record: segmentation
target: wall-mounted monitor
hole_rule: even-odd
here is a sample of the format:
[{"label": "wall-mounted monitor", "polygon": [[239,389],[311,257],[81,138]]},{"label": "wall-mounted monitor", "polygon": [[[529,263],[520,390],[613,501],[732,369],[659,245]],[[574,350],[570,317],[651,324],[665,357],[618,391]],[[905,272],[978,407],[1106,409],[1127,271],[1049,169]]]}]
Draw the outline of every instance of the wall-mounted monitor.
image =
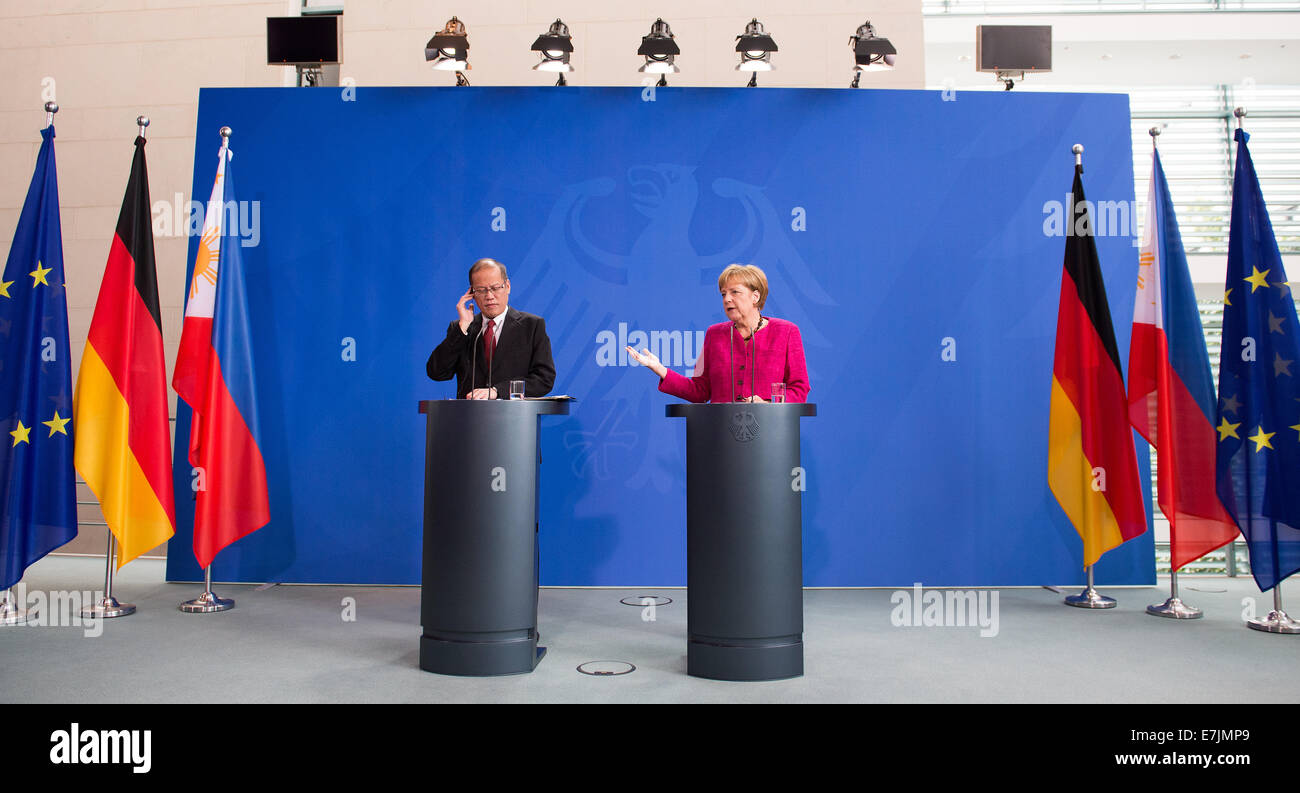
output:
[{"label": "wall-mounted monitor", "polygon": [[976,29],[976,50],[977,72],[1011,73],[1050,72],[1052,59],[1052,29],[1050,25],[978,25]]},{"label": "wall-mounted monitor", "polygon": [[267,17],[267,63],[273,65],[308,65],[339,64],[342,60],[341,15],[320,15],[295,17]]}]

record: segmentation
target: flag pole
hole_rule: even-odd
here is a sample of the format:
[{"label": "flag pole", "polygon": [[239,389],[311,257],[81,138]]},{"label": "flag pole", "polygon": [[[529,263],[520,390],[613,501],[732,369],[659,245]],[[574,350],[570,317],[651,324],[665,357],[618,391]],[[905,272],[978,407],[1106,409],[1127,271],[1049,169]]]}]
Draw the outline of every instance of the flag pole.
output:
[{"label": "flag pole", "polygon": [[[1171,569],[1171,595],[1164,603],[1149,605],[1145,611],[1150,615],[1175,619],[1197,619],[1203,616],[1201,610],[1184,604],[1178,596],[1178,578],[1176,569]],[[1158,137],[1161,133],[1161,127],[1153,126],[1148,131],[1152,141],[1153,153],[1158,149]]]},{"label": "flag pole", "polygon": [[[210,613],[228,610],[234,608],[235,600],[221,598],[212,591],[211,580],[211,564],[205,570],[205,592],[197,598],[183,603],[178,607],[182,612],[191,613]],[[221,157],[228,157],[228,140],[232,133],[232,129],[228,126],[222,126],[218,132],[222,139],[221,150]]]},{"label": "flag pole", "polygon": [[[13,600],[11,589],[5,589],[0,598],[0,626],[25,625],[35,621],[37,617],[37,610],[27,610]],[[43,105],[47,118],[47,127],[52,125],[54,114],[58,112],[59,106],[54,101],[48,101]]]},{"label": "flag pole", "polygon": [[[1114,599],[1102,596],[1094,589],[1094,574],[1093,565],[1087,565],[1087,586],[1080,594],[1065,597],[1064,603],[1071,606],[1083,608],[1098,609],[1114,608],[1117,604]],[[1076,143],[1071,148],[1077,169],[1082,167],[1082,154],[1084,150],[1084,145]]]},{"label": "flag pole", "polygon": [[97,603],[84,607],[79,614],[86,618],[111,618],[130,615],[136,612],[136,605],[128,603],[120,603],[113,595],[112,589],[116,551],[115,536],[110,529],[108,536],[104,596]]},{"label": "flag pole", "polygon": [[21,608],[21,605],[12,600],[10,589],[6,589],[0,599],[0,626],[25,625],[35,621],[37,617],[37,610],[28,610]]},{"label": "flag pole", "polygon": [[1176,570],[1171,570],[1171,595],[1164,603],[1149,605],[1146,610],[1148,614],[1155,616],[1176,619],[1199,619],[1204,615],[1200,609],[1184,604],[1178,596],[1178,579]]},{"label": "flag pole", "polygon": [[[116,538],[110,529],[108,535],[106,557],[106,567],[104,596],[96,603],[82,609],[80,613],[83,618],[112,618],[129,615],[135,613],[137,607],[133,604],[119,602],[113,595],[114,564],[116,553]],[[138,116],[136,120],[139,130],[139,134],[142,138],[150,121],[146,116]]]},{"label": "flag pole", "polygon": [[[1282,607],[1280,590],[1282,582],[1278,581],[1273,587],[1274,599],[1273,609],[1264,618],[1248,621],[1247,626],[1252,629],[1265,632],[1285,634],[1300,634],[1300,622],[1293,619],[1286,614]],[[1247,111],[1242,107],[1236,107],[1233,112],[1237,120],[1237,127],[1240,131],[1243,127],[1243,118],[1247,115]],[[1276,524],[1272,528],[1276,537]]]},{"label": "flag pole", "polygon": [[1094,574],[1093,565],[1088,565],[1087,570],[1087,586],[1080,594],[1065,597],[1064,602],[1068,605],[1081,608],[1098,609],[1106,609],[1113,608],[1118,604],[1115,599],[1100,595],[1094,588]]},{"label": "flag pole", "polygon": [[205,570],[205,592],[197,598],[183,603],[179,606],[179,610],[188,613],[209,613],[223,611],[234,608],[235,600],[221,598],[212,591],[211,578],[211,564]]}]

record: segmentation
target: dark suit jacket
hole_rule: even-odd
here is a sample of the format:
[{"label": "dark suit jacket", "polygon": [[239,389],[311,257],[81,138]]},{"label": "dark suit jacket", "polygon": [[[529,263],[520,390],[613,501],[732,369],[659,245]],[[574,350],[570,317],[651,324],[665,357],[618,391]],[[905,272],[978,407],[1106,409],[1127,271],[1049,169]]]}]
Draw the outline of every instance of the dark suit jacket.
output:
[{"label": "dark suit jacket", "polygon": [[[464,398],[472,388],[496,387],[498,398],[508,399],[510,380],[524,380],[526,397],[540,397],[549,393],[554,385],[555,371],[549,338],[542,317],[508,307],[500,338],[493,355],[490,383],[488,367],[483,355],[483,342],[479,335],[484,323],[480,312],[469,325],[466,333],[462,333],[458,321],[451,321],[445,339],[434,349],[426,364],[427,376],[436,381],[446,381],[455,376],[457,380],[457,398]],[[469,382],[473,371],[474,383]]]}]

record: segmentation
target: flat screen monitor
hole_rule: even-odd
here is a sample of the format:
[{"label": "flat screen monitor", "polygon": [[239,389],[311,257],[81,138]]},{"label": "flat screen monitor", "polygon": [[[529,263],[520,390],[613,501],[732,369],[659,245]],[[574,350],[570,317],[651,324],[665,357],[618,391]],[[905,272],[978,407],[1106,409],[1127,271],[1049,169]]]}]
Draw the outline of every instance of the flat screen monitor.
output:
[{"label": "flat screen monitor", "polygon": [[275,65],[337,64],[341,62],[340,15],[321,15],[296,17],[267,17],[267,63]]},{"label": "flat screen monitor", "polygon": [[978,25],[976,30],[977,72],[1051,72],[1051,25]]}]

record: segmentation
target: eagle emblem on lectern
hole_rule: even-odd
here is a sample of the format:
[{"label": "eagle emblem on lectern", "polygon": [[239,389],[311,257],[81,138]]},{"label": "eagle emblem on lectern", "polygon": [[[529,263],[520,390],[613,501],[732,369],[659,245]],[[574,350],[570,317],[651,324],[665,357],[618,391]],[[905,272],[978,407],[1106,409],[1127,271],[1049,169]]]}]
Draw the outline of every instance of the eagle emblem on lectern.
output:
[{"label": "eagle emblem on lectern", "polygon": [[730,431],[737,442],[750,442],[757,437],[759,425],[754,414],[750,412],[739,412],[732,415],[730,423]]}]

